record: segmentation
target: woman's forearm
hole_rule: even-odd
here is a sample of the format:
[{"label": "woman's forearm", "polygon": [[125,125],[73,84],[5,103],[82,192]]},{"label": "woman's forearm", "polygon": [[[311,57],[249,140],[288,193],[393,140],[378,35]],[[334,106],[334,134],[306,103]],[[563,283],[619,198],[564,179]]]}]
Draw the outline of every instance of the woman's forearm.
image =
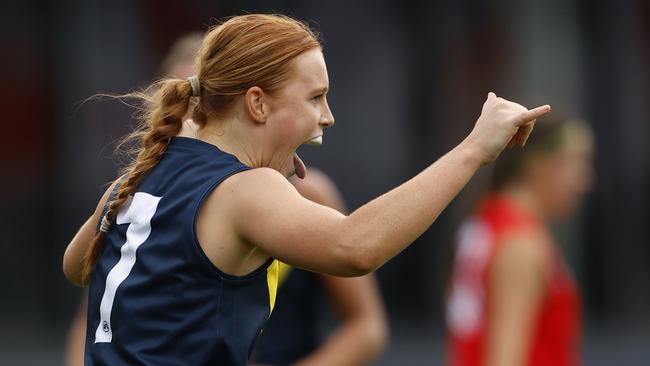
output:
[{"label": "woman's forearm", "polygon": [[375,269],[400,252],[424,232],[435,220],[443,210],[468,182],[481,165],[482,161],[479,156],[469,148],[461,144],[410,180],[359,208],[347,217],[344,232],[352,251],[358,251],[362,268],[369,271]]}]

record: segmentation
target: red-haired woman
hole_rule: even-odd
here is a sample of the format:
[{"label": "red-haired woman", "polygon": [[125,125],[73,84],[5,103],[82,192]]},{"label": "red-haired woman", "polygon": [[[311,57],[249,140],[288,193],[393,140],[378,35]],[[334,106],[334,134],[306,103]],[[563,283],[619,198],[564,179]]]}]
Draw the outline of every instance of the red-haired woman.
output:
[{"label": "red-haired woman", "polygon": [[[530,110],[490,93],[473,131],[460,145],[409,181],[347,215],[303,198],[286,178],[292,175],[304,176],[306,167],[294,151],[304,142],[321,143],[323,131],[335,123],[326,100],[328,78],[320,42],[307,26],[287,17],[275,15],[246,15],[231,18],[206,35],[197,59],[197,75],[186,80],[168,78],[157,83],[144,97],[143,128],[134,136],[140,141],[140,152],[122,176],[105,193],[92,216],[83,225],[66,250],[63,263],[66,276],[74,283],[89,284],[88,324],[96,330],[87,334],[85,354],[86,364],[200,364],[245,365],[257,337],[274,306],[279,261],[314,271],[339,276],[359,276],[373,271],[413,242],[432,222],[481,165],[493,161],[507,144],[523,144],[532,128],[532,122],[551,108],[545,106]],[[193,105],[192,118],[199,126],[196,138],[178,137],[188,106]]]}]

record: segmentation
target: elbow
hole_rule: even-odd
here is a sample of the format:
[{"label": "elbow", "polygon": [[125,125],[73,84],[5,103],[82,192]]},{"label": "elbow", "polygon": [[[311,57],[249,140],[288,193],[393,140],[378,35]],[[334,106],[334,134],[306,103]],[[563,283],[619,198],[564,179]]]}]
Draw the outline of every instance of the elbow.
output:
[{"label": "elbow", "polygon": [[64,267],[64,275],[68,281],[74,285],[81,287],[83,287],[83,284],[80,276],[67,270],[65,266]]},{"label": "elbow", "polygon": [[358,347],[364,351],[366,361],[370,361],[379,357],[385,350],[389,341],[389,334],[388,323],[385,315],[382,311],[373,314],[369,314],[363,317],[365,318],[359,320],[358,327],[359,331],[356,338],[359,340]]},{"label": "elbow", "polygon": [[378,262],[371,253],[358,253],[352,257],[351,255],[350,262],[351,271],[354,277],[362,276],[373,272],[380,267]]},{"label": "elbow", "polygon": [[378,319],[371,324],[367,329],[367,345],[369,353],[377,357],[385,350],[388,344],[389,340],[389,331],[387,321],[382,315],[381,319]]},{"label": "elbow", "polygon": [[64,275],[68,281],[77,286],[83,287],[81,272],[79,266],[74,265],[68,257],[67,252],[64,254],[63,263],[62,267]]},{"label": "elbow", "polygon": [[365,275],[373,272],[380,267],[381,263],[380,259],[376,252],[369,250],[359,242],[355,241],[351,241],[341,244],[342,249],[340,251],[340,262],[346,264],[346,273],[341,275],[347,277],[356,277]]}]

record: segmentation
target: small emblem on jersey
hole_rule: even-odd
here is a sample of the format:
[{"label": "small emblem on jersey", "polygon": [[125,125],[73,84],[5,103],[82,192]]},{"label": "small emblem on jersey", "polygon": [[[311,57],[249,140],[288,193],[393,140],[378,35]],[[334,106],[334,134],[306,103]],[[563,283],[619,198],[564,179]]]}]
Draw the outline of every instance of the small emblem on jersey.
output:
[{"label": "small emblem on jersey", "polygon": [[109,332],[110,330],[109,326],[107,322],[108,321],[103,321],[103,325],[102,328],[104,332]]}]

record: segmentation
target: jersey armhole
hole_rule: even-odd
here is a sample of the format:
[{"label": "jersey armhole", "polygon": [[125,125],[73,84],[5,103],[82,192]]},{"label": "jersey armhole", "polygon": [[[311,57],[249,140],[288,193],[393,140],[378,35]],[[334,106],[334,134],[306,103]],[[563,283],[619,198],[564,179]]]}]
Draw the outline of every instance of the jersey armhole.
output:
[{"label": "jersey armhole", "polygon": [[258,276],[261,272],[265,272],[274,260],[273,258],[269,258],[266,262],[256,269],[245,275],[241,276],[237,276],[226,273],[219,269],[208,257],[199,243],[196,227],[197,219],[199,210],[210,193],[223,181],[233,175],[251,168],[244,166],[239,166],[210,183],[206,185],[206,187],[192,209],[191,232],[192,240],[192,244],[200,259],[207,269],[217,277],[222,280],[235,281],[233,282],[245,281]]}]

